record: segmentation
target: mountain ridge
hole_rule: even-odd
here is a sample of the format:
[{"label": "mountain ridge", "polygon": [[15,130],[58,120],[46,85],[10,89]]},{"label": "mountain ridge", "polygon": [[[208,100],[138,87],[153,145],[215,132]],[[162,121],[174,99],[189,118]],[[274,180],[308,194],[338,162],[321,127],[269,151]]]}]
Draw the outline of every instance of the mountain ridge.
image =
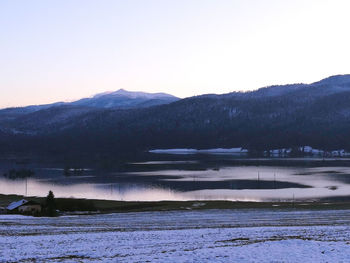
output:
[{"label": "mountain ridge", "polygon": [[[73,101],[69,102],[65,102],[59,101],[54,103],[33,105],[14,107],[8,107],[0,109],[0,111],[7,110],[25,109],[29,111],[36,111],[36,110],[48,108],[52,106],[56,106],[70,104],[76,104],[80,101],[85,100],[89,100],[99,98],[110,95],[123,96],[131,98],[137,98],[142,97],[150,99],[165,98],[171,98],[175,100],[179,100],[179,98],[170,94],[164,93],[163,92],[151,93],[140,91],[129,91],[122,88],[115,91],[109,91],[98,93],[90,97],[83,98]],[[268,89],[287,89],[293,87],[296,89],[305,87],[325,85],[333,84],[338,84],[337,86],[345,85],[350,83],[350,74],[340,74],[327,77],[318,81],[309,84],[303,83],[273,85],[262,87],[255,90],[243,91],[235,91],[227,93],[221,94],[203,94],[194,97],[207,96],[215,96],[245,94],[254,93],[264,91]],[[346,86],[350,88],[350,84]]]},{"label": "mountain ridge", "polygon": [[304,145],[309,145],[318,149],[350,149],[350,86],[349,75],[342,75],[309,84],[276,85],[249,92],[235,92],[221,95],[209,94],[177,100],[171,103],[147,107],[125,108],[97,108],[74,105],[61,105],[16,117],[10,120],[3,120],[0,113],[0,147],[5,150],[34,149],[40,151],[69,152],[119,153],[133,150],[138,151],[167,148],[229,148],[242,147],[255,151],[284,148],[291,148]]},{"label": "mountain ridge", "polygon": [[127,109],[141,107],[141,108],[164,104],[170,103],[180,99],[170,94],[162,93],[155,93],[137,92],[129,91],[122,89],[116,91],[99,93],[91,97],[87,98],[83,98],[75,101],[69,102],[56,102],[48,104],[35,105],[31,105],[20,107],[12,107],[8,108],[0,109],[0,121],[6,114],[17,117],[25,114],[47,109],[54,107],[61,106],[73,105],[86,107],[101,108],[116,108]]}]

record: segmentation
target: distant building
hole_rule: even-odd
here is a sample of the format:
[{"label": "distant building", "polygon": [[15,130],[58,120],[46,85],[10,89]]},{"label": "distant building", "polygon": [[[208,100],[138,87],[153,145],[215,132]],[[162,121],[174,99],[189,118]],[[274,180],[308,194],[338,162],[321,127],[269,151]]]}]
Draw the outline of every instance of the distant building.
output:
[{"label": "distant building", "polygon": [[17,210],[19,206],[20,207],[22,205],[26,204],[28,201],[24,199],[21,199],[23,200],[13,202],[7,206],[7,210],[11,212],[13,211],[13,212]]},{"label": "distant building", "polygon": [[41,204],[34,201],[30,201],[23,199],[22,200],[11,203],[7,208],[8,211],[12,213],[18,212],[19,213],[32,214],[36,214],[41,212],[42,211],[42,207]]},{"label": "distant building", "polygon": [[20,213],[29,213],[34,214],[41,213],[42,209],[42,208],[41,204],[34,201],[30,201],[25,204],[17,208]]}]

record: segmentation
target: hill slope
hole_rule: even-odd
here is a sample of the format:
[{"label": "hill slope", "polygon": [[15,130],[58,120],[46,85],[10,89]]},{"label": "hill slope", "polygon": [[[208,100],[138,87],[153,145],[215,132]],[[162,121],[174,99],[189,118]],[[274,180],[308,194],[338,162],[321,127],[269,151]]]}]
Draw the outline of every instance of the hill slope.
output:
[{"label": "hill slope", "polygon": [[[186,147],[190,148],[241,147],[258,150],[308,145],[324,149],[350,148],[350,75],[338,75],[310,84],[299,84],[269,87],[250,92],[237,92],[221,95],[206,95],[179,100],[172,103],[148,108],[124,109],[95,109],[74,105],[45,109],[7,121],[0,122],[3,137],[8,139],[0,144],[3,149],[27,150],[35,148],[40,151],[69,152],[122,152],[132,150],[145,150],[153,148],[169,148]],[[63,112],[69,117],[61,118]]]},{"label": "hill slope", "polygon": [[121,89],[114,92],[108,92],[97,94],[90,98],[84,98],[77,101],[69,102],[58,102],[50,104],[40,105],[35,105],[23,107],[12,108],[8,108],[0,110],[0,121],[11,120],[15,119],[18,117],[35,112],[52,108],[57,108],[61,106],[70,107],[79,107],[86,108],[88,107],[96,109],[109,109],[107,108],[122,109],[145,108],[147,107],[166,104],[179,100],[179,98],[168,94],[162,93],[155,93],[133,92]]}]

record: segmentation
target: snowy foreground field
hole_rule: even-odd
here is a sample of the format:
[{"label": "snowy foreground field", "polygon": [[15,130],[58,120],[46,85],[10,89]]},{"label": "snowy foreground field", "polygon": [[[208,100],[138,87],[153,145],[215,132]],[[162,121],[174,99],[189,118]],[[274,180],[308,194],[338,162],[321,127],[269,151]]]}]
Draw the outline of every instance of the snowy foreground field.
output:
[{"label": "snowy foreground field", "polygon": [[350,262],[350,210],[338,210],[308,211],[248,209],[246,210],[223,210],[152,212],[81,216],[70,216],[58,218],[38,218],[4,215],[0,217],[0,262]]}]

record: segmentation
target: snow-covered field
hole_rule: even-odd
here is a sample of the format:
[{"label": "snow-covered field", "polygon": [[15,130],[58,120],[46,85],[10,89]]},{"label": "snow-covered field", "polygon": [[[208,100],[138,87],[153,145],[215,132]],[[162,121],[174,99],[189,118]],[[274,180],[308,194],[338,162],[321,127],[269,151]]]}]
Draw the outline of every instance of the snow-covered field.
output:
[{"label": "snow-covered field", "polygon": [[69,216],[58,218],[37,218],[17,216],[0,216],[0,262],[350,262],[350,211],[344,210],[312,211],[278,210],[248,210],[222,210],[155,212],[134,213],[82,216]]}]

